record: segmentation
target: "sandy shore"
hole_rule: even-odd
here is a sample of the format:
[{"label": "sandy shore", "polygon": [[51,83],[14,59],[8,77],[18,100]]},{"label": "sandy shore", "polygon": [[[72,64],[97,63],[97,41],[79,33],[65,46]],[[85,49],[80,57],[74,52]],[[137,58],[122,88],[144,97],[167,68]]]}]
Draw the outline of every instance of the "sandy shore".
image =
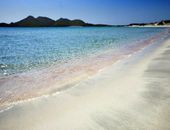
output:
[{"label": "sandy shore", "polygon": [[164,43],[158,43],[152,44],[134,55],[125,60],[119,62],[104,70],[92,77],[65,91],[35,100],[19,104],[8,110],[0,114],[0,130],[76,130],[170,130],[170,56],[170,39]]},{"label": "sandy shore", "polygon": [[128,27],[151,27],[155,28],[153,27],[158,28],[169,28],[170,26],[170,25],[155,25],[157,26],[149,25],[140,26],[136,25],[133,25]]}]

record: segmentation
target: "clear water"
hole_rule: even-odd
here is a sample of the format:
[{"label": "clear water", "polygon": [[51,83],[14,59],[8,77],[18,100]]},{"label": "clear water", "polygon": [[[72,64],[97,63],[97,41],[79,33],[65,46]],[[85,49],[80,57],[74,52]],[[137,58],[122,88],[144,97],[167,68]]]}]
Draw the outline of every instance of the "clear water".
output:
[{"label": "clear water", "polygon": [[87,57],[92,55],[96,55],[110,49],[114,50],[130,44],[134,44],[141,40],[143,40],[155,35],[163,31],[163,28],[136,28],[104,27],[85,27],[87,28],[79,27],[68,27],[66,28],[0,28],[0,76],[4,76],[19,73],[28,71],[33,69],[46,67],[50,66],[54,64],[60,64],[64,62],[73,61],[80,58]]},{"label": "clear water", "polygon": [[170,33],[167,28],[139,28],[117,27],[79,27],[53,28],[55,27],[47,28],[0,28],[0,111],[5,109],[14,104],[34,98],[55,93],[59,91],[63,91],[73,86],[77,83],[95,74],[100,70],[114,63],[119,60],[121,60],[145,47],[150,44],[155,42],[162,43],[161,41],[165,39]]}]

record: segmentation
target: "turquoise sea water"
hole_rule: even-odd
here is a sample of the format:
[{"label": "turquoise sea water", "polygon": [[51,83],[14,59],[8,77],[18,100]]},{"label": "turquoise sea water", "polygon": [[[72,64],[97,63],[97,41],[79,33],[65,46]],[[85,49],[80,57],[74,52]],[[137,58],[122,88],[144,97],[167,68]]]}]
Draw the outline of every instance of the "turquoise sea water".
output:
[{"label": "turquoise sea water", "polygon": [[48,95],[61,91],[63,91],[73,86],[92,75],[96,74],[100,70],[114,63],[119,60],[121,60],[149,45],[156,42],[161,43],[169,36],[169,30],[166,28],[139,28],[117,27],[79,27],[47,28],[0,28],[0,111],[9,106],[18,102],[36,97],[40,97],[47,94]]},{"label": "turquoise sea water", "polygon": [[157,34],[165,30],[162,28],[136,28],[114,27],[85,27],[87,28],[79,27],[68,27],[66,28],[0,28],[0,76],[3,76],[30,71],[30,70],[40,68],[48,67],[54,64],[61,64],[64,62],[72,61],[74,63],[73,61],[81,58],[100,54],[105,51],[110,50],[115,50],[125,46],[136,44],[140,41],[144,40]]}]

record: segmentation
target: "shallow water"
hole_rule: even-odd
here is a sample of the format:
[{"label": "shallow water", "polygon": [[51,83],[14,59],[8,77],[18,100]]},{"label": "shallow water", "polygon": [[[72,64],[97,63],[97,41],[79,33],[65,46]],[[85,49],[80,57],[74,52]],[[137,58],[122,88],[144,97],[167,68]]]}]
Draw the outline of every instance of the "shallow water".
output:
[{"label": "shallow water", "polygon": [[66,28],[0,28],[0,106],[7,105],[14,102],[47,94],[69,88],[74,83],[76,83],[94,74],[98,71],[114,63],[115,62],[131,55],[135,52],[152,43],[157,42],[165,38],[168,33],[167,29],[163,28],[139,28],[105,27],[100,28],[94,27],[89,27],[85,28],[79,27],[70,27]]},{"label": "shallow water", "polygon": [[153,29],[151,28],[127,28],[105,27],[101,28],[93,27],[86,28],[78,27],[70,27],[66,28],[0,28],[0,76],[24,72],[33,69],[42,67],[46,67],[53,64],[60,64],[64,62],[73,61],[82,57],[92,55],[96,55],[108,49],[113,49],[111,50],[117,49],[125,45],[134,44],[134,43],[152,36],[164,30],[165,29],[157,28]]}]

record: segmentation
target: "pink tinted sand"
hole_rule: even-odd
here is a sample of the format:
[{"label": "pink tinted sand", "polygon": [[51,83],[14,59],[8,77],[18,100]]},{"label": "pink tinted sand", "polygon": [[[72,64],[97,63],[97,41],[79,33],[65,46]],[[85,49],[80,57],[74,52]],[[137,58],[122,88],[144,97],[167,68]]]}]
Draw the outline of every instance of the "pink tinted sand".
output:
[{"label": "pink tinted sand", "polygon": [[90,57],[82,59],[79,61],[71,63],[66,63],[59,66],[52,66],[52,67],[37,71],[32,71],[18,75],[9,76],[5,78],[0,79],[0,86],[3,88],[0,94],[2,98],[0,100],[0,106],[4,106],[9,104],[13,102],[24,100],[31,98],[38,97],[45,94],[49,94],[69,88],[72,85],[77,83],[97,73],[98,71],[103,69],[122,59],[123,59],[147,46],[147,45],[151,44],[155,42],[167,32],[163,32],[163,33],[154,36],[146,40],[141,42],[134,45],[128,46],[124,48],[123,47],[121,51],[109,51],[100,55],[94,57]]}]

